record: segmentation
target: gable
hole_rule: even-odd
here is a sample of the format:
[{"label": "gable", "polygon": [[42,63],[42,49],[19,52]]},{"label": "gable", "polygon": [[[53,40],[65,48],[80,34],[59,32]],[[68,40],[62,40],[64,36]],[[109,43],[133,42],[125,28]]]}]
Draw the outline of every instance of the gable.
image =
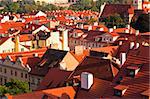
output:
[{"label": "gable", "polygon": [[[62,68],[68,71],[72,71],[76,68],[79,63],[75,58],[76,57],[72,57],[74,56],[69,52],[68,52],[60,64],[61,64],[61,66],[60,68]],[[65,64],[62,65],[63,62]]]}]

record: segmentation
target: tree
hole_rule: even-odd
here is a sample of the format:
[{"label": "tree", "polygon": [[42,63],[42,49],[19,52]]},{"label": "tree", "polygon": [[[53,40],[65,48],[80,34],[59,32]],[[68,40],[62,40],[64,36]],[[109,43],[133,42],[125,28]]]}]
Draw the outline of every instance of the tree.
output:
[{"label": "tree", "polygon": [[149,19],[150,14],[141,14],[137,19],[137,20],[131,22],[131,26],[136,29],[140,31],[142,33],[146,32],[150,32],[149,26],[150,18]]},{"label": "tree", "polygon": [[4,96],[6,94],[8,90],[6,86],[1,86],[0,84],[0,96]]},{"label": "tree", "polygon": [[29,88],[29,84],[26,82],[21,81],[16,79],[12,79],[11,81],[7,83],[3,86],[0,86],[0,96],[4,96],[7,92],[8,93],[12,95],[21,94],[22,93],[26,93],[31,91]]},{"label": "tree", "polygon": [[120,15],[116,13],[117,14],[114,14],[102,19],[102,22],[105,22],[105,25],[110,28],[112,28],[114,26],[121,27],[125,27],[125,22],[121,17]]}]

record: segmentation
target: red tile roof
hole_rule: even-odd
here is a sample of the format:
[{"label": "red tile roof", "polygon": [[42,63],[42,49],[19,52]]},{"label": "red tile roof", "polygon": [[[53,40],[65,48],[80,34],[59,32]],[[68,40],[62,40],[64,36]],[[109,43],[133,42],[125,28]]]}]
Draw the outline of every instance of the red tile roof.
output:
[{"label": "red tile roof", "polygon": [[64,95],[66,95],[70,98],[68,99],[74,99],[75,93],[76,93],[73,87],[59,87],[61,88],[48,89],[46,90],[36,91],[29,93],[28,93],[17,95],[12,96],[9,98],[7,99],[29,99],[30,96],[30,99],[43,99],[44,98],[45,99],[44,96],[48,97],[48,99],[58,99],[58,97],[63,99]]},{"label": "red tile roof", "polygon": [[[51,70],[50,68],[48,72],[38,87],[37,90],[41,90],[51,88],[62,87],[64,85],[65,81],[71,73],[70,71],[65,71],[61,70],[58,68],[51,68]],[[54,78],[54,74],[58,76],[56,76]]]},{"label": "red tile roof", "polygon": [[131,5],[123,4],[106,4],[102,13],[101,17],[107,17],[113,14],[117,13],[124,16],[124,15],[128,15],[129,13],[128,14],[128,9],[132,8],[131,7]]}]

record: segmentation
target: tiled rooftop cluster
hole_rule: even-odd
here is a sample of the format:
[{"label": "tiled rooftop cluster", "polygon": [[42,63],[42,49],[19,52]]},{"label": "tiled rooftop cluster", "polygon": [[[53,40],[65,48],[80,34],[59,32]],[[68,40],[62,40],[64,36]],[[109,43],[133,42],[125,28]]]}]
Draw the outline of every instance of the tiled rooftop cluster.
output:
[{"label": "tiled rooftop cluster", "polygon": [[[137,17],[143,13],[149,13],[149,9],[147,5],[143,5],[142,10],[138,10],[131,5],[121,4],[105,4],[103,7],[102,12],[84,11],[58,10],[57,11],[45,12],[40,11],[36,13],[26,14],[16,14],[4,13],[0,15],[0,85],[3,85],[8,82],[13,78],[29,82],[30,88],[33,92],[16,95],[12,95],[6,94],[5,96],[9,99],[79,99],[117,99],[121,98],[130,99],[149,99],[149,61],[150,63],[149,52],[150,41],[149,43],[150,32],[141,33],[129,25],[132,18]],[[104,18],[114,13],[118,13],[127,18],[128,23],[125,28],[118,28],[115,26],[112,28],[108,28],[103,24],[98,22],[99,18]],[[91,24],[87,22],[91,19],[97,20]],[[149,4],[149,2],[144,2],[143,4]]]}]

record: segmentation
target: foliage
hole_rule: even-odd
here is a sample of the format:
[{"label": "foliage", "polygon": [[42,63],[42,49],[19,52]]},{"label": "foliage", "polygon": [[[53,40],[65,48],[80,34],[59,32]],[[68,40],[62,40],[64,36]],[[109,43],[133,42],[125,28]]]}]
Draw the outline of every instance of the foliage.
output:
[{"label": "foliage", "polygon": [[4,96],[4,94],[8,93],[12,95],[14,95],[24,93],[30,92],[29,86],[27,82],[19,81],[21,80],[12,79],[11,81],[7,83],[3,86],[0,86],[0,96]]},{"label": "foliage", "polygon": [[149,32],[150,31],[149,26],[149,22],[150,22],[149,18],[150,14],[141,14],[137,19],[137,20],[131,22],[131,26],[136,29],[140,31],[141,33],[145,32]]},{"label": "foliage", "polygon": [[41,2],[43,3],[41,4],[37,2],[36,4],[33,0],[28,1],[26,0],[21,0],[17,2],[13,2],[11,3],[7,1],[2,1],[0,2],[0,6],[3,6],[4,8],[5,9],[0,12],[4,11],[2,12],[7,12],[22,13],[30,13],[34,11],[38,11],[36,10],[40,11],[38,10],[45,11],[50,11],[60,9],[67,9],[65,8],[60,7],[60,8],[52,4],[46,4],[45,2]]},{"label": "foliage", "polygon": [[112,28],[114,26],[121,27],[125,27],[125,22],[124,21],[119,14],[115,13],[117,14],[114,14],[102,19],[102,22],[105,22],[105,25],[110,28]]},{"label": "foliage", "polygon": [[98,19],[92,18],[90,20],[89,19],[87,23],[90,24],[95,24],[93,23],[98,21],[96,20]]}]

